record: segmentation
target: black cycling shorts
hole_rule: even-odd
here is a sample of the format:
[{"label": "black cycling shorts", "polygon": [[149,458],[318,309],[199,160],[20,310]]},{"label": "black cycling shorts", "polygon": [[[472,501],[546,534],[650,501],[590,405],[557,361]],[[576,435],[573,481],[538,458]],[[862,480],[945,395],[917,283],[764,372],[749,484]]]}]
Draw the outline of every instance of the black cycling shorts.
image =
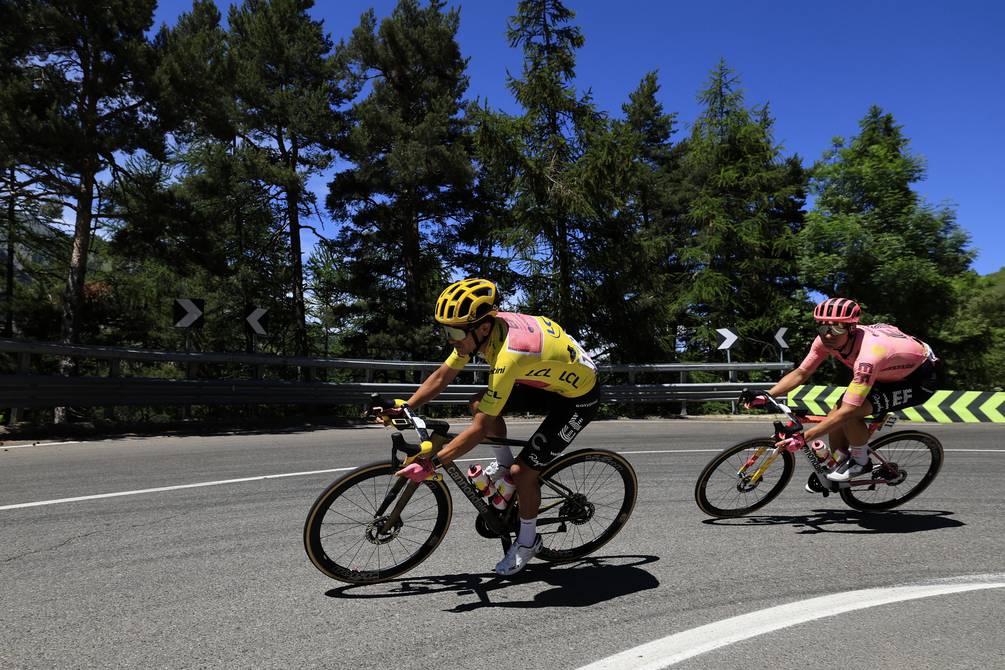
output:
[{"label": "black cycling shorts", "polygon": [[577,398],[567,398],[556,393],[518,384],[513,389],[503,409],[503,413],[527,411],[547,413],[545,418],[517,457],[535,470],[541,470],[569,445],[588,423],[596,416],[600,402],[599,383],[589,392]]},{"label": "black cycling shorts", "polygon": [[922,404],[930,398],[937,391],[936,366],[935,362],[928,360],[904,379],[890,382],[877,382],[869,392],[868,399],[872,406],[874,415],[895,411]]}]

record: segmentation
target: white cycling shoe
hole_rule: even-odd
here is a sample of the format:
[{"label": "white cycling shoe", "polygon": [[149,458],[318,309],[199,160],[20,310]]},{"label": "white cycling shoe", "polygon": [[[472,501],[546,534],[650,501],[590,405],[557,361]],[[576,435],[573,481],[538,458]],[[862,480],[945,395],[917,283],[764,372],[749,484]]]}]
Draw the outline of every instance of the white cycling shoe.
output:
[{"label": "white cycling shoe", "polygon": [[872,462],[868,460],[865,464],[861,464],[849,458],[840,464],[831,472],[826,475],[828,480],[836,482],[846,482],[853,478],[863,474],[871,472],[873,468]]},{"label": "white cycling shoe", "polygon": [[543,544],[541,535],[537,534],[533,545],[529,547],[524,546],[515,541],[506,553],[503,559],[496,565],[495,570],[496,574],[503,576],[510,576],[515,574],[524,568],[529,561],[541,551]]}]

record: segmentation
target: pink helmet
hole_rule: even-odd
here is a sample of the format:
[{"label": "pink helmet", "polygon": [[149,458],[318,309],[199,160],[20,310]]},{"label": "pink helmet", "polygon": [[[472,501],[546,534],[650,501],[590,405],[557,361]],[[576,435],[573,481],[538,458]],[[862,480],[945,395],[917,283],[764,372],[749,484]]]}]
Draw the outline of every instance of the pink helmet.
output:
[{"label": "pink helmet", "polygon": [[855,301],[844,298],[830,298],[819,303],[814,310],[813,315],[816,320],[837,323],[858,324],[861,310],[859,305]]}]

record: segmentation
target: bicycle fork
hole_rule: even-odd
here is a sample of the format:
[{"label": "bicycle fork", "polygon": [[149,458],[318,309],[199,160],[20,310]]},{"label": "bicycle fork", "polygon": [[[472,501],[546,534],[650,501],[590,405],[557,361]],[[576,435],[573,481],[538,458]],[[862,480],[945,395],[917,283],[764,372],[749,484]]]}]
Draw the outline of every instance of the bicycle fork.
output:
[{"label": "bicycle fork", "polygon": [[755,449],[754,453],[750,456],[744,465],[737,471],[737,477],[743,480],[746,485],[757,485],[767,470],[771,465],[777,459],[781,452],[781,447],[775,447],[772,452],[764,462],[751,474],[747,476],[747,470],[755,465],[760,458],[768,451],[768,447],[761,446]]},{"label": "bicycle fork", "polygon": [[[378,530],[383,534],[389,533],[399,521],[401,512],[409,501],[419,485],[419,483],[411,482],[404,478],[399,478],[392,486],[377,509],[375,515],[378,518],[382,516],[397,496],[398,498],[397,503]],[[405,488],[405,490],[399,498],[398,494]],[[411,485],[406,487],[406,483]]]}]

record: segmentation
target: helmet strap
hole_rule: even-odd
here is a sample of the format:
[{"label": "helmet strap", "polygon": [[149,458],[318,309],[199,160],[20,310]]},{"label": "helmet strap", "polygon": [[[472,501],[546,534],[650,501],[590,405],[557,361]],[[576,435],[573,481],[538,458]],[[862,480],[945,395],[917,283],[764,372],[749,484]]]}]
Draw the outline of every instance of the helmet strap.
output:
[{"label": "helmet strap", "polygon": [[[474,353],[480,353],[483,345],[489,338],[491,335],[491,327],[488,334],[483,337],[479,337],[478,332],[482,324],[480,324],[470,332],[475,343],[475,348]],[[490,316],[488,320],[484,322],[494,323]]]}]

